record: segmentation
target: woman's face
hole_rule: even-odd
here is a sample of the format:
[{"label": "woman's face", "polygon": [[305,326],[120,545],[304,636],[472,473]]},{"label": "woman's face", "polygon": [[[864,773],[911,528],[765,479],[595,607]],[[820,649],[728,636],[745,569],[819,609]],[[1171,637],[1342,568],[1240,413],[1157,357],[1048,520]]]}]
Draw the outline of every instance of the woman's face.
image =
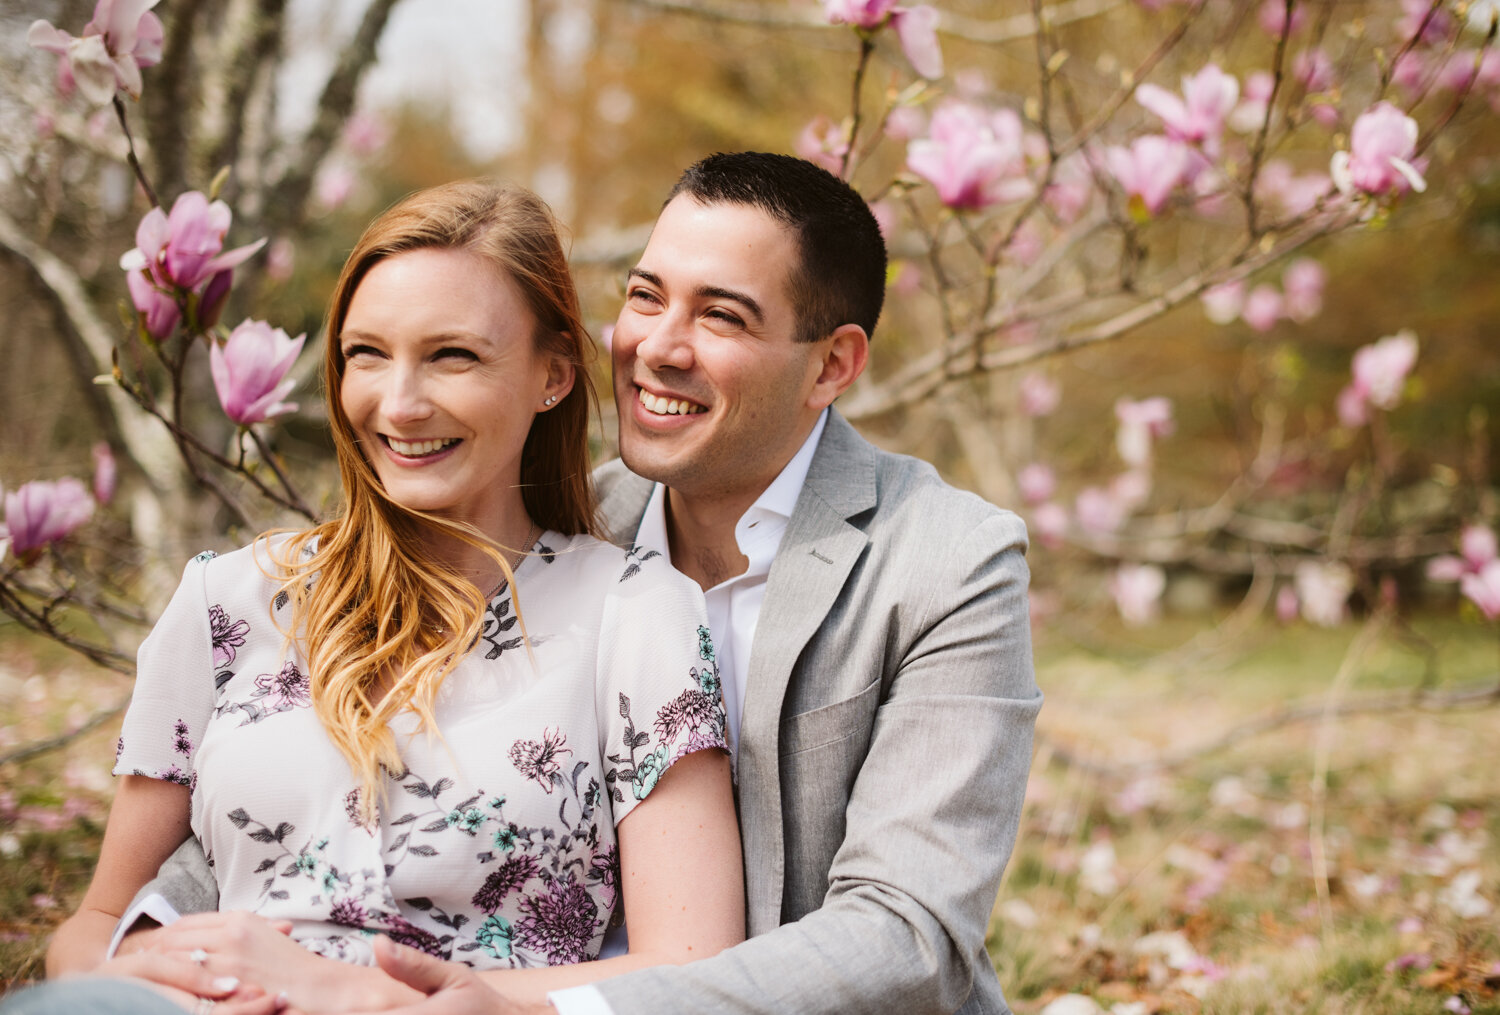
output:
[{"label": "woman's face", "polygon": [[518,486],[522,449],[532,422],[550,394],[561,399],[572,386],[571,366],[534,348],[535,318],[514,281],[470,251],[432,248],[402,253],[378,262],[363,278],[351,301],[338,340],[345,366],[338,396],[362,450],[391,498],[402,506],[470,523],[497,540],[517,540],[523,507]]}]

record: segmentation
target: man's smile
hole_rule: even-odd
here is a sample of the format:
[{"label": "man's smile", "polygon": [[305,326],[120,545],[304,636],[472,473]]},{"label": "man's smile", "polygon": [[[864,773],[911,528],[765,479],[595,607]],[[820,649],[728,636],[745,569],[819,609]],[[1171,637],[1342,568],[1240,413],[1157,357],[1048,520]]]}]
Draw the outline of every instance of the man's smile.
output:
[{"label": "man's smile", "polygon": [[691,415],[706,412],[706,407],[687,400],[673,397],[656,396],[642,388],[639,391],[639,402],[649,412],[659,415]]}]

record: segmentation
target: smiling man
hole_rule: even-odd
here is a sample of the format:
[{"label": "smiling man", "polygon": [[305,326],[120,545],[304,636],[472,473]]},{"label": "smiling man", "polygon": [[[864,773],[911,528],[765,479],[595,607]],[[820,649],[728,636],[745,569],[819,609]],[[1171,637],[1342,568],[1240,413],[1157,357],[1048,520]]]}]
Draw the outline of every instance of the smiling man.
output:
[{"label": "smiling man", "polygon": [[[663,554],[705,589],[735,755],[750,939],[707,960],[639,971],[550,996],[563,1013],[856,1012],[1004,1013],[1008,1008],[984,944],[988,920],[1018,825],[1040,695],[1034,683],[1028,626],[1024,526],[1014,515],[943,483],[929,464],[879,451],[831,408],[862,372],[884,294],[886,254],[874,217],[855,190],[809,162],[781,155],[742,153],[708,157],[682,175],[630,277],[611,346],[622,458],[597,472],[604,515],[616,541]],[[465,970],[382,942],[376,952],[384,968],[432,996],[407,1012],[431,1015],[518,1011]]]},{"label": "smiling man", "polygon": [[747,882],[749,941],[703,962],[646,970],[552,996],[562,1012],[1006,1012],[1007,1007],[984,944],[988,919],[1016,832],[1041,697],[1033,680],[1028,627],[1024,527],[1015,516],[943,484],[929,465],[874,449],[830,407],[861,374],[884,294],[887,255],[866,202],[843,182],[808,162],[781,155],[738,153],[705,158],[680,178],[630,279],[611,345],[622,458],[598,472],[604,515],[618,540],[662,552],[705,589],[731,725]]}]

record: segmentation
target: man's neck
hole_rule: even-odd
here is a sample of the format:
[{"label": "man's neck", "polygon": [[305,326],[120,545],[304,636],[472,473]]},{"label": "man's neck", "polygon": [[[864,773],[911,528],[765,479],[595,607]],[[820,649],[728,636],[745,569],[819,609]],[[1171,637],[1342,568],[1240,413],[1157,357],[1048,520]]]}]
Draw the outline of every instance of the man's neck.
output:
[{"label": "man's neck", "polygon": [[669,487],[666,491],[665,516],[672,564],[676,569],[694,580],[706,591],[744,572],[750,562],[740,550],[736,534],[738,521],[755,501],[755,497],[718,498],[706,499],[696,498]]}]

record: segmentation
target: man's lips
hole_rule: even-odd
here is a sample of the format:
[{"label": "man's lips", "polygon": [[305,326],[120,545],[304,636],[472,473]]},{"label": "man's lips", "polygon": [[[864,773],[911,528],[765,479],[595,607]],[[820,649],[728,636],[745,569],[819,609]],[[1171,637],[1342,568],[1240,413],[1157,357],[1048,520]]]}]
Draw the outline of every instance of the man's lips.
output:
[{"label": "man's lips", "polygon": [[641,406],[654,415],[696,415],[706,411],[706,407],[683,398],[668,396],[657,396],[640,387],[638,400]]}]

